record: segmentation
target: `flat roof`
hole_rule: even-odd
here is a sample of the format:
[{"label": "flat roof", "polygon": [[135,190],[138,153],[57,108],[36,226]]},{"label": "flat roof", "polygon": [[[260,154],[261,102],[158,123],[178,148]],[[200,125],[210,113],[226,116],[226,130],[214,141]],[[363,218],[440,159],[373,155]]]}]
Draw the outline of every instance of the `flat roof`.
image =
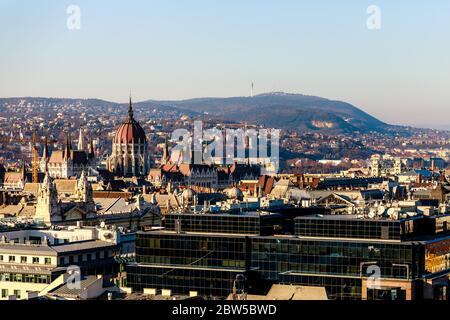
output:
[{"label": "flat roof", "polygon": [[257,236],[260,234],[256,234],[238,233],[240,234],[235,233],[231,233],[209,232],[186,232],[182,231],[181,233],[177,233],[176,231],[172,230],[163,230],[157,229],[159,230],[139,231],[136,233],[141,234],[152,234],[173,235],[198,235],[216,237],[222,236],[235,237],[244,237],[253,236]]},{"label": "flat roof", "polygon": [[109,242],[97,240],[91,240],[87,241],[83,241],[50,246],[44,245],[23,244],[13,243],[9,244],[5,243],[0,244],[0,253],[20,254],[39,255],[46,255],[57,256],[58,253],[63,253],[75,251],[80,251],[99,248],[104,248],[115,247],[116,244]]},{"label": "flat roof", "polygon": [[58,253],[62,253],[74,251],[79,251],[92,249],[101,248],[115,247],[117,245],[113,243],[97,240],[89,240],[91,241],[86,241],[70,243],[59,245],[52,246],[52,249],[56,251]]},{"label": "flat roof", "polygon": [[308,214],[310,215],[305,215],[296,217],[295,219],[302,220],[310,219],[319,220],[339,220],[360,221],[364,221],[387,222],[399,222],[418,219],[424,217],[422,216],[417,216],[401,219],[394,220],[383,216],[371,219],[369,218],[359,218],[356,214],[344,215],[339,215],[327,214],[323,215],[313,214]]},{"label": "flat roof", "polygon": [[242,213],[228,212],[206,213],[191,213],[193,212],[185,213],[168,213],[163,216],[204,216],[221,217],[225,216],[226,217],[264,217],[269,216],[280,215],[281,214],[277,212],[261,211],[262,212],[254,211],[243,211]]},{"label": "flat roof", "polygon": [[36,245],[14,244],[9,244],[4,243],[0,244],[0,253],[22,254],[39,255],[47,255],[56,256],[56,252],[51,248],[53,247],[42,245]]},{"label": "flat roof", "polygon": [[414,243],[418,243],[421,241],[406,241],[387,239],[376,239],[354,238],[347,238],[325,237],[312,237],[314,236],[309,237],[294,235],[289,235],[281,236],[277,235],[263,236],[260,235],[255,238],[267,239],[280,240],[289,240],[293,239],[298,240],[314,241],[321,242],[348,243],[353,243],[353,244],[357,243],[372,244],[376,243],[385,244],[399,244],[410,245]]}]

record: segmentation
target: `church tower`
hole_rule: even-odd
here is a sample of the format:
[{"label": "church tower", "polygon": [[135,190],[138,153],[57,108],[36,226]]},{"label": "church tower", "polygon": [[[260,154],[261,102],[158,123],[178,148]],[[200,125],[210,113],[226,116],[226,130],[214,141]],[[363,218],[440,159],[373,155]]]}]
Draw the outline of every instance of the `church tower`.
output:
[{"label": "church tower", "polygon": [[35,218],[42,220],[46,224],[50,224],[54,222],[58,222],[62,221],[61,216],[61,208],[59,203],[58,196],[55,184],[50,177],[48,173],[46,173],[43,183],[40,185],[37,197],[37,201]]},{"label": "church tower", "polygon": [[76,191],[76,195],[80,201],[84,202],[84,208],[83,208],[86,212],[87,215],[96,213],[96,208],[95,203],[93,199],[93,190],[91,184],[88,182],[86,173],[87,172],[83,171],[78,181],[77,182]]}]

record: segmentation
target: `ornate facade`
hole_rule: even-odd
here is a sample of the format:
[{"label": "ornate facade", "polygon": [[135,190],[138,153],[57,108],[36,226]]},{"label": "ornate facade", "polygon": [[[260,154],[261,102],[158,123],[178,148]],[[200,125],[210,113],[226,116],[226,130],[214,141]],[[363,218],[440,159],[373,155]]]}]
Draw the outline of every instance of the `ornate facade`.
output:
[{"label": "ornate facade", "polygon": [[42,184],[40,184],[37,196],[35,218],[42,221],[47,224],[51,224],[58,223],[83,220],[96,217],[96,206],[93,197],[93,191],[91,186],[84,171],[83,171],[78,180],[72,196],[61,199],[58,193],[56,185],[52,178],[47,173]]},{"label": "ornate facade", "polygon": [[210,164],[176,163],[169,161],[165,164],[161,165],[159,168],[151,169],[148,179],[155,187],[165,187],[169,182],[173,187],[188,186],[192,187],[198,190],[223,190],[237,183],[242,180],[255,180],[259,179],[261,172],[260,167],[256,165],[244,164],[235,164],[228,166],[221,166]]},{"label": "ornate facade", "polygon": [[[89,145],[89,151],[83,150],[74,150],[72,147],[72,143],[68,134],[63,150],[54,150],[50,155],[46,140],[44,144],[43,153],[40,162],[40,172],[48,172],[51,178],[66,179],[70,177],[79,177],[83,171],[88,171],[90,166],[95,166],[95,153],[92,138]],[[84,139],[81,133],[79,138]],[[84,145],[84,141],[78,144]]]},{"label": "ornate facade", "polygon": [[145,176],[148,172],[149,165],[148,160],[148,147],[145,132],[138,122],[134,119],[131,98],[130,98],[128,114],[128,118],[124,123],[120,125],[116,132],[112,145],[112,152],[107,161],[108,170],[119,176],[131,177],[134,176]]},{"label": "ornate facade", "polygon": [[39,186],[39,190],[37,195],[37,199],[35,219],[42,220],[44,223],[59,222],[61,221],[61,205],[58,198],[58,194],[54,183],[51,177],[47,174],[44,179],[43,183]]}]

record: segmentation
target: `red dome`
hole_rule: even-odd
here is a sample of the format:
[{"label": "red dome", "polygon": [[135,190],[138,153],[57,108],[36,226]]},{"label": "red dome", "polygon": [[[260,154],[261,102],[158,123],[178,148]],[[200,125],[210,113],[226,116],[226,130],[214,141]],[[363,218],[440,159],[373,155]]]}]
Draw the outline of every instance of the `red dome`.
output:
[{"label": "red dome", "polygon": [[130,101],[128,113],[129,115],[127,121],[124,123],[117,129],[114,141],[117,144],[132,144],[133,142],[137,144],[142,144],[146,143],[146,137],[145,133],[143,129],[138,122],[134,120],[131,100],[130,96]]},{"label": "red dome", "polygon": [[145,133],[143,129],[138,122],[134,121],[129,121],[124,123],[117,129],[115,137],[115,144],[132,144],[133,142],[137,144],[146,143],[146,137]]}]

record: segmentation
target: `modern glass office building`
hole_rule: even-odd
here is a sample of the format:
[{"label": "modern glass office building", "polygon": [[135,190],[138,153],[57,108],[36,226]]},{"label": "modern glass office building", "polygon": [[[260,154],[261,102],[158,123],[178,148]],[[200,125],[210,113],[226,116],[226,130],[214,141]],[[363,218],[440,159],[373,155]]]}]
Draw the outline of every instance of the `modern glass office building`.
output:
[{"label": "modern glass office building", "polygon": [[218,296],[228,295],[232,287],[233,282],[238,274],[245,274],[250,266],[250,238],[243,235],[196,234],[178,233],[171,231],[139,233],[136,244],[136,264],[127,266],[127,283],[134,289],[142,292],[144,288],[153,288],[168,289],[177,294],[185,294],[191,291],[197,291],[205,295]]},{"label": "modern glass office building", "polygon": [[378,271],[381,279],[393,279],[406,280],[416,278],[420,271],[420,247],[412,243],[382,243],[370,241],[333,240],[292,238],[284,239],[274,237],[258,237],[252,238],[252,249],[251,268],[258,270],[262,280],[267,280],[275,283],[305,285],[312,285],[326,287],[330,298],[337,299],[361,299],[362,279],[366,277],[370,267]]},{"label": "modern glass office building", "polygon": [[[372,219],[358,219],[354,216],[328,216],[316,215],[300,216],[292,220],[292,234],[278,234],[285,230],[282,215],[277,214],[260,216],[256,214],[228,215],[224,214],[190,215],[171,216],[164,230],[137,233],[136,262],[127,266],[128,285],[139,292],[147,288],[160,290],[169,289],[175,294],[188,294],[191,290],[207,296],[226,297],[231,293],[239,275],[245,277],[245,288],[249,293],[262,294],[273,284],[287,284],[325,287],[330,299],[389,299],[394,300],[427,298],[436,299],[446,298],[450,268],[450,239],[445,228],[430,228],[443,223],[434,217],[425,217],[394,220],[384,218]],[[185,220],[177,230],[174,220]],[[449,216],[440,216],[445,221]]]},{"label": "modern glass office building", "polygon": [[244,214],[169,214],[165,216],[164,225],[166,229],[176,231],[177,227],[184,232],[210,233],[233,234],[237,234],[268,235],[273,234],[274,230],[282,230],[284,220],[282,214],[269,214],[248,213]]}]

